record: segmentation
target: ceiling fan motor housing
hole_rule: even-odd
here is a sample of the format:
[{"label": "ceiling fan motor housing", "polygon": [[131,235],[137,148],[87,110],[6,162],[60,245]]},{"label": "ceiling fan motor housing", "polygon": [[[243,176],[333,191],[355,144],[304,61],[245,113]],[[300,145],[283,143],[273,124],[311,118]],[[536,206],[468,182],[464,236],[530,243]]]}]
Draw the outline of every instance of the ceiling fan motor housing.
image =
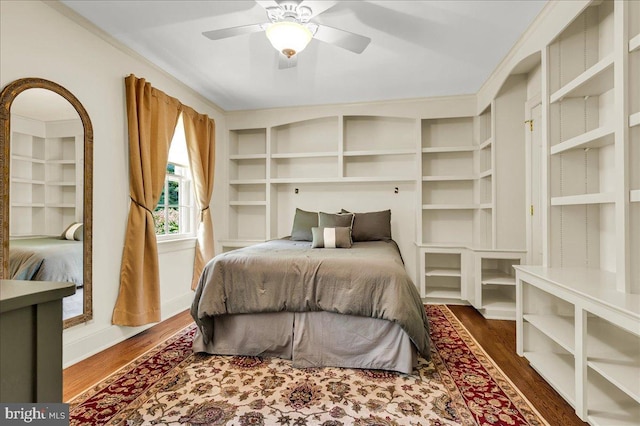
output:
[{"label": "ceiling fan motor housing", "polygon": [[270,7],[266,8],[268,17],[272,23],[283,21],[290,21],[305,24],[310,20],[312,13],[311,9],[306,6],[299,6],[297,2],[293,1],[285,1],[280,3],[278,7]]}]

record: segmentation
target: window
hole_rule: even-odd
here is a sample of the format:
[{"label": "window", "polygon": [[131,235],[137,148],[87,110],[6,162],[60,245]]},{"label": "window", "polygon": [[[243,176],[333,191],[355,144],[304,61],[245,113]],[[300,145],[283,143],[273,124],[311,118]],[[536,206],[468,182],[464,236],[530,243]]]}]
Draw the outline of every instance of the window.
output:
[{"label": "window", "polygon": [[158,241],[195,236],[195,199],[193,193],[191,177],[188,161],[186,143],[182,119],[180,115],[169,153],[169,159],[164,186],[160,199],[153,213],[156,233]]}]

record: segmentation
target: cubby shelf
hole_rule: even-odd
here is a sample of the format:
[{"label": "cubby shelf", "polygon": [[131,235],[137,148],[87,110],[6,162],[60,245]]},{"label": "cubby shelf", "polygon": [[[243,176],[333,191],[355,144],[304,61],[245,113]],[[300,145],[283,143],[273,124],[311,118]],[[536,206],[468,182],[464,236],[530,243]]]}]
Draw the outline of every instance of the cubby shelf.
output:
[{"label": "cubby shelf", "polygon": [[630,193],[630,201],[633,202],[640,202],[640,190],[631,190]]},{"label": "cubby shelf", "polygon": [[394,149],[388,150],[372,150],[350,151],[346,151],[342,153],[346,157],[371,156],[380,156],[403,155],[415,155],[416,151],[413,149],[400,149],[394,150]]},{"label": "cubby shelf", "polygon": [[574,321],[573,317],[560,316],[556,315],[542,315],[524,314],[523,319],[535,327],[566,350],[571,354],[575,353],[574,337],[575,331]]},{"label": "cubby shelf", "polygon": [[432,299],[461,299],[461,291],[458,289],[432,287],[431,287],[426,290],[426,297]]},{"label": "cubby shelf", "polygon": [[629,53],[634,52],[640,49],[640,34],[637,34],[629,40],[628,47],[629,45]]},{"label": "cubby shelf", "polygon": [[266,154],[235,154],[229,156],[229,159],[234,161],[245,160],[255,160],[266,159]]},{"label": "cubby shelf", "polygon": [[615,203],[615,194],[611,192],[607,192],[605,193],[585,194],[579,195],[555,197],[551,197],[551,205],[554,206],[585,205],[590,204],[598,204]]},{"label": "cubby shelf", "polygon": [[466,152],[475,152],[478,148],[474,146],[452,146],[450,147],[428,147],[422,149],[422,153],[427,154],[443,153]]},{"label": "cubby shelf", "polygon": [[422,206],[423,210],[471,210],[478,209],[480,206],[476,204],[426,204]]},{"label": "cubby shelf", "polygon": [[29,162],[39,164],[44,164],[47,162],[43,159],[34,158],[22,155],[12,155],[10,159],[15,160]]},{"label": "cubby shelf", "polygon": [[490,284],[493,285],[506,285],[515,286],[515,278],[514,276],[497,269],[483,269],[482,272],[481,283],[484,285]]},{"label": "cubby shelf", "polygon": [[16,183],[20,183],[36,185],[44,185],[47,183],[43,180],[38,180],[22,178],[11,178],[11,182]]},{"label": "cubby shelf", "polygon": [[451,277],[461,277],[461,272],[459,268],[427,268],[424,276],[430,277],[434,276]]},{"label": "cubby shelf", "polygon": [[567,140],[551,147],[550,152],[553,155],[560,154],[573,149],[598,148],[613,144],[615,141],[615,131],[613,126],[606,125]]},{"label": "cubby shelf", "polygon": [[550,97],[550,102],[555,103],[566,97],[579,97],[599,95],[613,88],[614,66],[614,55],[610,54],[601,60],[571,81],[555,92]]},{"label": "cubby shelf", "polygon": [[568,354],[564,354],[549,352],[524,352],[524,356],[530,363],[533,368],[568,402],[575,407],[575,388],[574,383],[575,372],[573,368],[573,357]]},{"label": "cubby shelf", "polygon": [[338,156],[338,152],[310,152],[306,153],[273,153],[270,158],[277,159],[292,159],[301,158],[299,159],[308,158],[316,158],[327,157],[329,158]]},{"label": "cubby shelf", "polygon": [[240,180],[233,180],[229,181],[230,186],[231,185],[249,185],[264,184],[266,183],[266,179],[244,179]]},{"label": "cubby shelf", "polygon": [[266,201],[230,201],[229,204],[231,206],[266,206]]},{"label": "cubby shelf", "polygon": [[479,177],[475,175],[451,175],[449,176],[423,176],[421,180],[425,182],[432,181],[434,182],[439,181],[474,181]]},{"label": "cubby shelf", "polygon": [[634,127],[640,125],[640,112],[636,112],[636,113],[630,115],[629,118],[629,127]]}]

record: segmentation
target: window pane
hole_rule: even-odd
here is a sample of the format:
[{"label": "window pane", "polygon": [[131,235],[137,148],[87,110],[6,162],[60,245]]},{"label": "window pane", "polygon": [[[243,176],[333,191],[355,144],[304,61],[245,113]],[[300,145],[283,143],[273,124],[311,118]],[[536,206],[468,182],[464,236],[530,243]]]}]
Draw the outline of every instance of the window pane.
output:
[{"label": "window pane", "polygon": [[171,163],[168,163],[167,168],[167,173],[172,174],[174,174],[175,170],[175,165]]},{"label": "window pane", "polygon": [[153,215],[156,235],[165,235],[165,228],[166,216],[164,207],[158,207],[154,210]]},{"label": "window pane", "polygon": [[163,206],[165,203],[164,199],[165,197],[165,191],[164,186],[161,195],[159,201],[157,205],[159,206]]},{"label": "window pane", "polygon": [[171,180],[169,180],[168,183],[168,189],[169,187],[168,194],[169,194],[168,199],[168,204],[171,206],[177,206],[179,203],[179,182]]},{"label": "window pane", "polygon": [[168,234],[175,234],[180,232],[180,216],[178,208],[170,207],[168,210]]}]

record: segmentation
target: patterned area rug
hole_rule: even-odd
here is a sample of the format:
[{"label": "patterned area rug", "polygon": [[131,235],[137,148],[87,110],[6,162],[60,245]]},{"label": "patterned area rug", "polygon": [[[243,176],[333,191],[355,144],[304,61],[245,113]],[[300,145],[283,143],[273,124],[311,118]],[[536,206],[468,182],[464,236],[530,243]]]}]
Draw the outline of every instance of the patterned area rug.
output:
[{"label": "patterned area rug", "polygon": [[421,361],[412,376],[383,371],[330,368],[312,369],[293,369],[290,361],[252,357],[200,355],[191,353],[191,340],[196,326],[191,325],[71,401],[70,411],[71,425],[241,425],[320,425],[327,426],[350,425],[374,426],[411,425],[439,426],[444,425],[548,425],[478,345],[454,315],[444,305],[426,305],[430,322],[432,343],[432,362]]}]

